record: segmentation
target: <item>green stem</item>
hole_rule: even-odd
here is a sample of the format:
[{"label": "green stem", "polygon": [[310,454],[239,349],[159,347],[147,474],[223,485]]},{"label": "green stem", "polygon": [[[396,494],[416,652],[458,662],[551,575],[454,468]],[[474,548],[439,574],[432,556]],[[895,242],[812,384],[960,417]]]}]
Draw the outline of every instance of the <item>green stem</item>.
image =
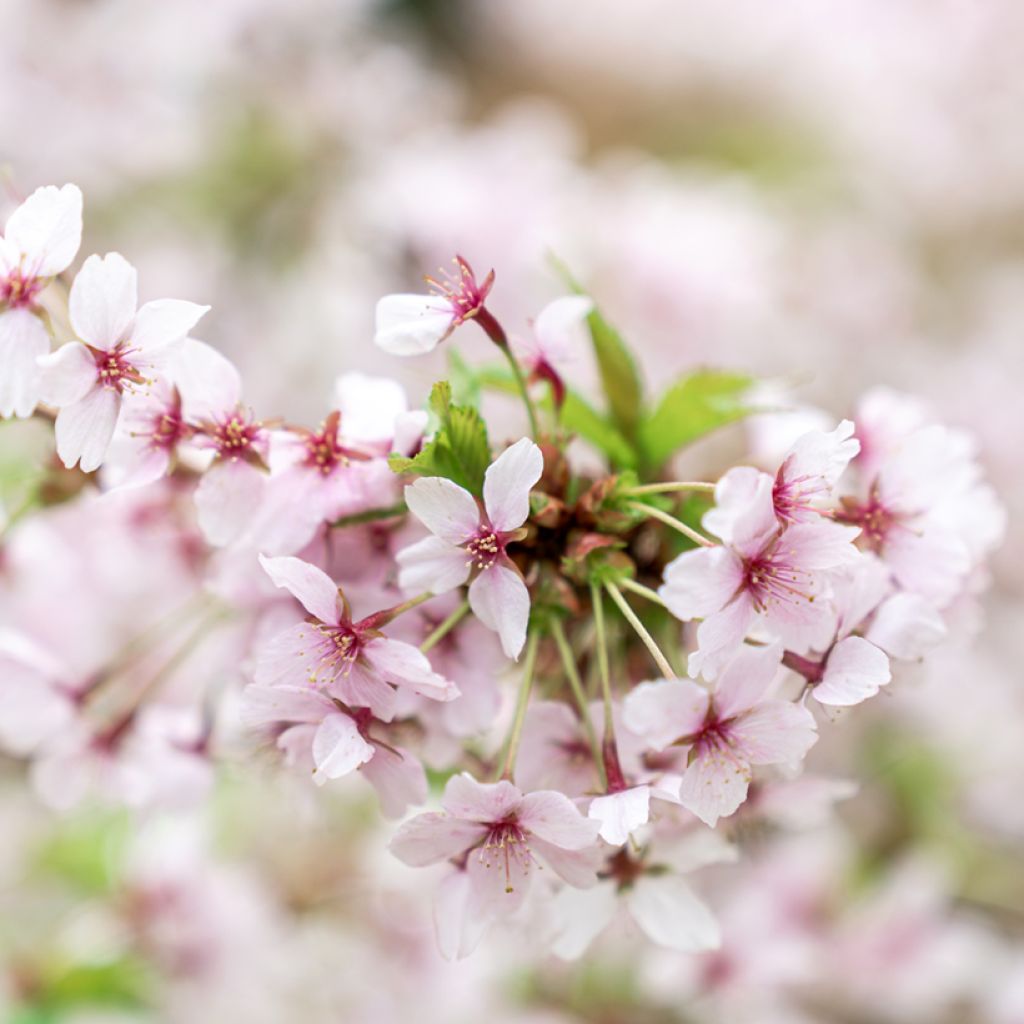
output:
[{"label": "green stem", "polygon": [[621,587],[647,599],[648,600],[663,607],[667,607],[664,601],[656,591],[629,578],[623,578],[620,583]]},{"label": "green stem", "polygon": [[674,481],[641,485],[630,488],[622,492],[626,495],[638,496],[648,494],[659,494],[691,491],[714,492],[716,484],[699,481]]},{"label": "green stem", "polygon": [[390,507],[373,509],[340,518],[329,524],[333,528],[340,528],[403,516],[407,511],[406,505],[402,502]]},{"label": "green stem", "polygon": [[561,621],[557,617],[552,617],[551,630],[562,659],[563,665],[571,690],[579,708],[582,724],[587,737],[603,791],[607,785],[600,745],[593,727],[586,698],[573,653],[566,637]]},{"label": "green stem", "polygon": [[523,669],[523,677],[521,682],[512,726],[506,743],[502,766],[498,779],[511,779],[533,683],[539,638],[539,634],[535,632],[528,637]]},{"label": "green stem", "polygon": [[468,601],[463,600],[460,605],[433,630],[420,645],[421,653],[427,653],[435,646],[459,623],[469,610]]},{"label": "green stem", "polygon": [[509,346],[500,346],[510,365],[519,391],[524,402],[530,423],[531,433],[534,438],[539,438],[539,429],[536,408],[530,395],[528,385],[520,366]]},{"label": "green stem", "polygon": [[597,583],[592,581],[590,587],[597,641],[598,666],[604,704],[605,744],[614,738],[614,725],[607,642],[607,636],[604,617],[603,596],[600,588]]},{"label": "green stem", "polygon": [[646,628],[629,605],[615,584],[608,581],[605,585],[609,594],[618,607],[620,611],[633,628],[650,653],[662,674],[666,678],[676,678],[677,674]]},{"label": "green stem", "polygon": [[628,502],[629,507],[642,512],[648,516],[658,520],[676,530],[700,546],[709,547],[715,546],[713,542],[680,520],[653,506],[640,502]]}]

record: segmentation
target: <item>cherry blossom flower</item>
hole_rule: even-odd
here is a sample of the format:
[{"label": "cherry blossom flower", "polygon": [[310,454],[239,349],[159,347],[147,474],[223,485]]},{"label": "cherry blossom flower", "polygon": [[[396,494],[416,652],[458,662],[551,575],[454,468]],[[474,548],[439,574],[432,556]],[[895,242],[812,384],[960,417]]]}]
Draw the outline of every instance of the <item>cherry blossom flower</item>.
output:
[{"label": "cherry blossom flower", "polygon": [[859,530],[827,521],[800,522],[779,531],[772,499],[773,478],[755,471],[755,478],[744,478],[745,498],[742,509],[729,517],[726,544],[684,552],[667,566],[659,593],[671,612],[681,620],[704,619],[697,631],[698,649],[689,656],[689,674],[714,677],[752,628],[775,640],[781,638],[789,648],[802,651],[823,643],[833,621],[828,602],[831,575],[860,556],[852,542]]},{"label": "cherry blossom flower", "polygon": [[585,887],[596,882],[592,852],[596,844],[598,825],[582,816],[568,797],[555,791],[537,791],[525,794],[507,780],[489,784],[479,783],[466,772],[449,778],[442,801],[444,813],[422,813],[403,824],[390,843],[390,850],[404,863],[416,867],[439,863],[452,858],[464,858],[470,887],[480,907],[509,913],[521,906],[539,858],[569,885]]},{"label": "cherry blossom flower", "polygon": [[450,480],[437,477],[421,478],[404,490],[408,508],[434,534],[399,552],[400,584],[407,591],[440,593],[462,585],[473,574],[468,593],[471,608],[482,623],[499,634],[506,656],[517,659],[525,641],[530,605],[528,587],[505,551],[529,515],[529,494],[543,473],[543,457],[537,445],[524,437],[503,452],[486,471],[483,489],[483,510],[470,493]]},{"label": "cherry blossom flower", "polygon": [[69,266],[79,250],[82,230],[82,194],[76,185],[67,184],[62,187],[48,186],[39,188],[8,217],[0,244],[0,367],[0,417],[25,417],[32,414],[40,397],[41,371],[37,361],[51,348],[49,332],[36,314],[40,293],[50,280]]},{"label": "cherry blossom flower", "polygon": [[625,850],[618,851],[608,862],[596,886],[585,889],[566,887],[554,895],[551,908],[552,952],[564,960],[578,959],[602,932],[625,916],[653,943],[682,953],[695,953],[719,948],[722,939],[719,925],[709,908],[701,901],[683,875],[713,864],[735,862],[738,851],[715,833],[701,829],[670,845],[662,844],[638,857]]},{"label": "cherry blossom flower", "polygon": [[137,272],[121,255],[113,252],[104,257],[90,256],[77,276],[70,291],[69,316],[79,341],[69,343],[39,362],[43,368],[42,397],[59,408],[55,429],[58,454],[68,469],[80,462],[82,470],[91,472],[101,465],[116,427],[124,398],[151,382],[146,375],[164,367],[175,348],[210,307],[181,300],[156,300],[137,307]]},{"label": "cherry blossom flower", "polygon": [[427,798],[427,781],[422,765],[408,750],[389,744],[375,734],[385,725],[366,708],[349,708],[341,702],[307,686],[251,684],[243,691],[242,722],[252,728],[271,726],[281,728],[276,742],[291,764],[313,764],[313,780],[319,785],[358,771],[376,789],[384,815],[394,818],[402,816],[410,804],[422,804]]},{"label": "cherry blossom flower", "polygon": [[459,692],[455,684],[434,672],[427,657],[409,643],[385,637],[379,629],[380,613],[354,623],[341,590],[321,569],[292,556],[269,558],[260,555],[260,563],[275,585],[286,589],[309,613],[308,619],[276,636],[257,653],[254,681],[261,685],[282,685],[314,687],[352,708],[367,708],[385,722],[392,718],[394,707],[394,685],[407,687],[424,696],[443,701],[455,699]]},{"label": "cherry blossom flower", "polygon": [[531,333],[525,337],[513,336],[510,342],[513,352],[532,380],[545,380],[550,383],[556,406],[561,406],[565,396],[565,377],[576,365],[587,344],[584,328],[586,319],[594,307],[593,301],[587,296],[571,295],[555,299],[542,309],[533,323]]},{"label": "cherry blossom flower", "polygon": [[778,669],[780,654],[778,647],[768,646],[760,648],[744,647],[728,664],[711,692],[692,680],[680,679],[641,683],[624,698],[623,717],[629,728],[645,737],[653,749],[660,751],[674,745],[690,749],[690,759],[679,790],[679,802],[713,828],[719,818],[731,815],[745,800],[753,766],[799,762],[817,739],[815,723],[809,711],[800,705],[767,696]]},{"label": "cherry blossom flower", "polygon": [[478,282],[470,266],[460,255],[455,259],[456,271],[452,273],[442,272],[440,281],[428,278],[433,293],[427,295],[399,294],[385,296],[377,303],[375,343],[391,355],[406,356],[424,354],[431,351],[465,321],[487,314],[484,305],[494,281],[493,269],[482,282]]}]

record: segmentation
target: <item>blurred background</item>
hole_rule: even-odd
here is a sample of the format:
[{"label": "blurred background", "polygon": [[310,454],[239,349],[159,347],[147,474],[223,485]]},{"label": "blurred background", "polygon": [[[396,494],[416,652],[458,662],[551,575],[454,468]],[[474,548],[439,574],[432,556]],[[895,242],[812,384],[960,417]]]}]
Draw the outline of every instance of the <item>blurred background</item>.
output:
[{"label": "blurred background", "polygon": [[[497,939],[468,961],[448,966],[432,950],[428,881],[388,859],[372,805],[238,763],[202,813],[134,822],[118,814],[57,818],[34,807],[11,764],[0,792],[0,1002],[11,1021],[337,1021],[682,1022],[1024,1023],[1024,643],[1024,534],[1016,525],[1024,500],[1020,445],[1024,430],[1024,132],[1024,6],[1014,0],[778,0],[769,7],[751,0],[525,0],[501,5],[480,0],[0,0],[0,157],[6,206],[41,184],[76,181],[86,194],[84,253],[117,249],[139,267],[142,299],[173,295],[213,305],[201,333],[237,361],[256,411],[312,423],[326,412],[334,376],[351,369],[401,376],[416,404],[445,369],[445,352],[401,366],[372,346],[373,306],[383,293],[418,289],[421,276],[461,252],[478,270],[497,269],[493,308],[516,330],[563,289],[550,257],[566,261],[637,350],[652,389],[682,368],[705,364],[747,369],[784,385],[797,401],[847,415],[860,393],[876,384],[922,396],[938,418],[972,431],[1012,524],[976,621],[982,633],[839,723],[816,766],[862,784],[837,817],[763,845],[746,872],[706,880],[730,938],[721,956],[688,958],[614,939],[572,965]],[[145,943],[124,925],[146,900],[163,900],[160,931]]]}]

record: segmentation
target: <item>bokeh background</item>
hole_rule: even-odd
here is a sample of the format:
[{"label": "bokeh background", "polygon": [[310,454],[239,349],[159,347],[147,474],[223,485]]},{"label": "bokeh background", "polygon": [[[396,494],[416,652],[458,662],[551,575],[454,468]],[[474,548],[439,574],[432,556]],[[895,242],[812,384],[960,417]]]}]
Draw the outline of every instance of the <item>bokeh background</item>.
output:
[{"label": "bokeh background", "polygon": [[[259,413],[319,420],[336,374],[350,369],[401,375],[416,402],[445,368],[445,353],[401,367],[372,346],[373,304],[461,252],[478,269],[497,268],[494,310],[518,326],[563,289],[550,256],[566,261],[636,348],[652,387],[682,368],[705,364],[754,370],[798,402],[848,414],[862,391],[878,384],[922,396],[939,418],[971,430],[1011,517],[983,605],[964,611],[975,642],[952,646],[928,671],[841,720],[816,765],[862,783],[837,817],[765,845],[746,872],[707,881],[731,939],[722,956],[689,958],[615,940],[567,966],[510,937],[453,966],[438,960],[429,937],[429,882],[388,859],[372,805],[343,789],[330,795],[239,759],[202,811],[136,822],[116,813],[57,818],[33,805],[12,762],[0,775],[0,1003],[11,1021],[345,1021],[671,1022],[706,1021],[971,1024],[1024,1022],[1024,654],[1023,474],[1024,255],[1024,7],[1016,0],[631,0],[523,0],[505,5],[479,0],[0,0],[0,153],[6,204],[43,183],[78,182],[87,196],[84,253],[117,249],[138,265],[144,299],[170,294],[213,305],[201,333],[237,361]],[[143,897],[168,901],[149,945],[125,927]]]}]

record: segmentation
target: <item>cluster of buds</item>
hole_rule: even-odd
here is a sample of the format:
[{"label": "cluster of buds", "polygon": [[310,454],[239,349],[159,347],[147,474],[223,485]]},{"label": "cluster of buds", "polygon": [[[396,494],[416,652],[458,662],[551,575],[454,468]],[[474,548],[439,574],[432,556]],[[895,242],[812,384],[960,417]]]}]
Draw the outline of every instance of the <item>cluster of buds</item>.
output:
[{"label": "cluster of buds", "polygon": [[[243,402],[240,374],[217,350],[189,335],[207,308],[174,299],[137,304],[136,271],[117,253],[89,257],[66,289],[62,277],[76,255],[81,232],[81,194],[69,186],[36,191],[9,219],[0,252],[0,414],[52,418],[62,466],[82,469],[99,491],[145,493],[176,508],[186,496],[200,549],[186,548],[204,616],[170,656],[171,669],[190,656],[199,632],[225,628],[248,678],[239,698],[197,715],[191,733],[160,716],[165,667],[150,671],[145,633],[82,679],[38,648],[29,629],[3,634],[0,743],[30,761],[42,795],[67,803],[69,773],[107,797],[146,803],[208,773],[219,754],[218,733],[239,724],[319,785],[358,774],[374,788],[385,816],[400,818],[432,797],[425,765],[444,783],[440,810],[410,816],[397,828],[390,850],[409,866],[443,865],[435,917],[440,948],[452,959],[469,954],[489,928],[528,914],[559,956],[578,956],[623,907],[650,941],[683,952],[716,948],[719,926],[685,874],[738,856],[738,822],[766,815],[774,793],[794,792],[807,754],[839,709],[865,702],[943,641],[958,610],[976,594],[1002,527],[1000,507],[982,477],[969,438],[934,423],[910,401],[879,391],[833,428],[802,431],[768,464],[734,466],[708,480],[671,480],[668,469],[677,450],[710,431],[758,411],[743,376],[699,370],[648,404],[629,351],[587,296],[566,294],[541,311],[523,338],[508,333],[487,306],[495,274],[480,282],[463,258],[430,296],[387,296],[377,307],[377,344],[397,356],[419,355],[476,324],[507,364],[476,375],[463,396],[441,381],[424,411],[411,410],[397,382],[354,374],[341,377],[320,427],[257,418]],[[495,445],[472,397],[485,386],[520,396],[530,434]],[[595,408],[573,388],[572,365],[595,354],[607,411]],[[60,337],[46,308],[65,297],[71,337]]]}]

